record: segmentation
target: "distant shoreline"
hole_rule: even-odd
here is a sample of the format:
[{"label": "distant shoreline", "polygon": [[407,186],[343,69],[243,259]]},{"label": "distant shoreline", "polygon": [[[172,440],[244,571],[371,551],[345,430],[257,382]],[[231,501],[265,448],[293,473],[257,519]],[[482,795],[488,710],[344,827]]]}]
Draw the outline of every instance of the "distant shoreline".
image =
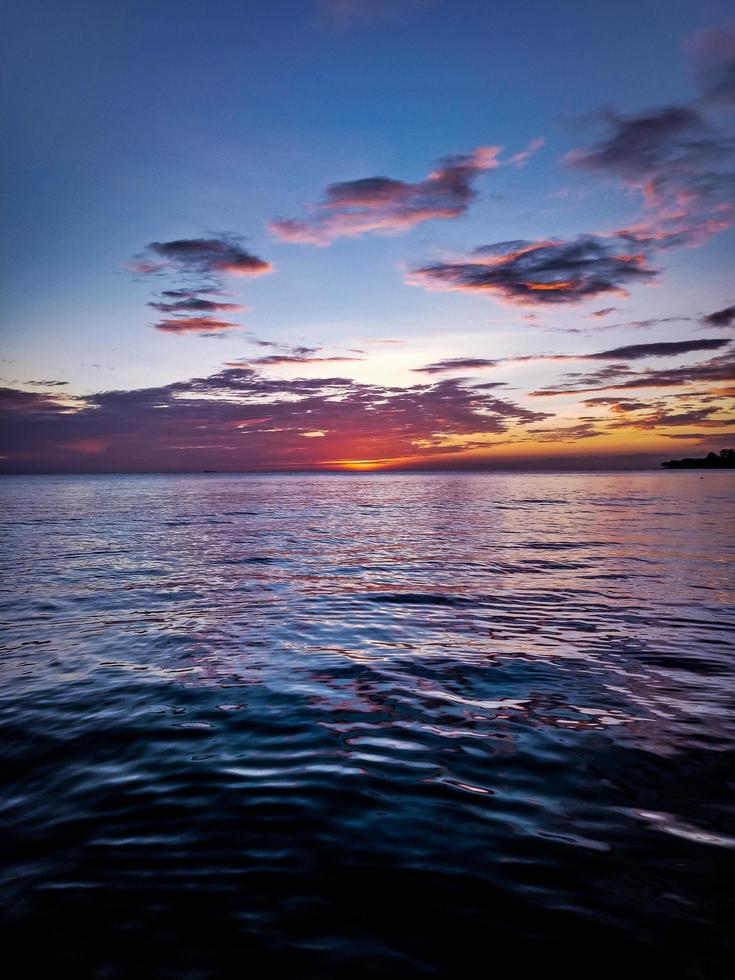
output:
[{"label": "distant shoreline", "polygon": [[671,460],[660,463],[661,467],[667,469],[711,469],[716,470],[731,469],[735,469],[735,450],[731,449],[724,449],[718,454],[711,452],[705,457],[691,458],[685,458],[677,460]]},{"label": "distant shoreline", "polygon": [[[703,464],[670,466],[660,462],[659,466],[638,467],[595,468],[583,469],[575,468],[503,469],[383,469],[356,471],[350,470],[265,470],[215,471],[186,470],[176,471],[74,471],[0,472],[0,477],[124,477],[138,476],[161,477],[273,477],[311,476],[346,477],[425,476],[438,476],[525,475],[529,476],[540,475],[649,474],[661,473],[661,469],[674,470],[706,470],[718,472],[725,472],[734,467]],[[680,461],[669,461],[676,464]]]}]

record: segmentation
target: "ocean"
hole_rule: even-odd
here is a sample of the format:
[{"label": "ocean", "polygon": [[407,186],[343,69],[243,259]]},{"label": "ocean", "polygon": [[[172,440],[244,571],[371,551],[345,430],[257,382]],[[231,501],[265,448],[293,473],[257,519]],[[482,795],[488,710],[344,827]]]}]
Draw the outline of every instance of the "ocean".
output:
[{"label": "ocean", "polygon": [[735,534],[735,482],[730,472],[655,472],[60,476],[2,478],[2,794],[0,810],[2,936],[5,966],[21,955],[24,973],[82,978],[351,977],[460,977],[495,975],[619,976],[622,970],[685,978],[729,977],[735,951],[729,885],[735,865]]}]

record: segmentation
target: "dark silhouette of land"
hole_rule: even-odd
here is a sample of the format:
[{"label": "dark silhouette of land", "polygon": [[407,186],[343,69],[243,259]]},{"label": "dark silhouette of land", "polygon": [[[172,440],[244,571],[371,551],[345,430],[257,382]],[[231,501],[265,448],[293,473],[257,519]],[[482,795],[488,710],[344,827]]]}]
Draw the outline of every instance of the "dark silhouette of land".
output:
[{"label": "dark silhouette of land", "polygon": [[696,458],[686,458],[678,460],[672,460],[660,463],[662,467],[670,469],[718,468],[716,469],[729,468],[735,468],[735,449],[722,449],[719,454],[712,452],[708,453],[706,457]]}]

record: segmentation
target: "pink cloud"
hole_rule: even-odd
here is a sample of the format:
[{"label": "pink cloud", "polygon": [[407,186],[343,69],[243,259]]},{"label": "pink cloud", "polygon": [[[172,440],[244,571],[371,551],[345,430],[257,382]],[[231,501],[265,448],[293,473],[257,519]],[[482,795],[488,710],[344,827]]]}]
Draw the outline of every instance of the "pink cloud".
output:
[{"label": "pink cloud", "polygon": [[422,182],[410,183],[382,176],[370,177],[329,185],[320,201],[310,207],[310,216],[305,219],[276,219],[270,223],[270,230],[282,240],[292,243],[310,243],[324,246],[341,237],[356,237],[373,232],[392,234],[406,231],[426,220],[455,218],[465,213],[476,196],[474,182],[481,172],[497,168],[500,164],[498,158],[502,148],[498,146],[484,146],[469,153],[445,158]]},{"label": "pink cloud", "polygon": [[203,316],[178,319],[174,318],[163,319],[154,324],[156,329],[165,332],[177,334],[210,332],[237,329],[239,324],[218,320],[210,317]]}]

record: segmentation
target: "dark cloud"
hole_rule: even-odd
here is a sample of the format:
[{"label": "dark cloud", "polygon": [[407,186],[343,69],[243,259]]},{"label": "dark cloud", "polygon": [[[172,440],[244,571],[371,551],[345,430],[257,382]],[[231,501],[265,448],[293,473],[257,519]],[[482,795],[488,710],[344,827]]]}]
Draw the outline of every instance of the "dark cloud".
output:
[{"label": "dark cloud", "polygon": [[454,439],[465,437],[474,442],[503,436],[509,425],[541,421],[547,413],[534,412],[453,379],[401,389],[360,383],[340,377],[282,381],[239,365],[210,376],[160,387],[133,391],[110,391],[74,400],[70,406],[46,394],[0,390],[0,413],[3,417],[5,468],[12,470],[170,470],[198,468],[239,470],[322,466],[329,460],[423,458],[458,452]]},{"label": "dark cloud", "polygon": [[702,338],[702,339],[668,342],[657,342],[628,345],[596,352],[572,354],[551,354],[529,355],[505,358],[496,363],[513,362],[588,360],[603,360],[626,361],[655,357],[672,357],[695,352],[721,349],[731,343],[730,338]]},{"label": "dark cloud", "polygon": [[[724,410],[721,406],[705,406],[682,411],[675,408],[660,407],[646,413],[630,414],[630,410],[617,409],[619,414],[626,416],[608,424],[609,429],[627,429],[650,430],[665,428],[697,425],[709,428],[720,428],[733,426],[733,417],[715,417]],[[622,402],[618,405],[626,404]]]},{"label": "dark cloud", "polygon": [[223,312],[243,312],[243,307],[237,303],[221,302],[215,301],[192,295],[185,299],[174,300],[169,302],[155,301],[147,303],[150,307],[160,312],[176,314],[186,313],[209,314]]},{"label": "dark cloud", "polygon": [[700,86],[703,101],[723,105],[735,104],[735,26],[731,25],[704,30],[695,35],[689,46],[695,57],[695,69]]},{"label": "dark cloud", "polygon": [[227,368],[234,368],[238,369],[250,367],[259,367],[301,365],[359,361],[364,359],[359,357],[339,355],[325,356],[316,356],[304,352],[303,354],[276,354],[227,364]]},{"label": "dark cloud", "polygon": [[604,131],[601,140],[589,147],[573,149],[566,157],[567,163],[575,169],[617,178],[642,194],[648,213],[642,222],[620,230],[616,234],[636,246],[652,250],[685,245],[698,246],[730,225],[734,211],[735,175],[732,169],[735,158],[735,140],[718,132],[693,108],[686,106],[668,106],[629,117],[609,110],[599,115]]},{"label": "dark cloud", "polygon": [[276,350],[280,353],[301,357],[317,356],[324,349],[320,347],[312,347],[300,345],[296,345],[283,342],[265,340],[251,336],[246,338],[251,343],[257,346]]},{"label": "dark cloud", "polygon": [[193,333],[202,334],[237,329],[238,324],[205,316],[183,318],[166,318],[153,324],[157,330],[177,334]]},{"label": "dark cloud", "polygon": [[437,218],[455,218],[465,213],[476,196],[474,182],[481,173],[499,166],[500,147],[479,147],[471,153],[447,157],[423,180],[415,184],[382,176],[371,177],[332,184],[327,187],[321,200],[310,207],[311,215],[305,219],[276,219],[270,224],[271,232],[286,242],[328,245],[337,238],[359,236],[371,232],[389,234],[405,231],[424,221]]},{"label": "dark cloud", "polygon": [[669,317],[661,317],[630,321],[622,324],[617,324],[614,326],[619,327],[637,329],[648,329],[654,326],[661,324],[673,322],[685,322],[691,320],[691,317],[681,316],[673,316]]},{"label": "dark cloud", "polygon": [[209,287],[204,285],[200,285],[195,288],[197,289],[183,288],[162,290],[160,295],[166,299],[177,300],[184,300],[194,298],[200,294],[219,294],[219,289],[215,287]]},{"label": "dark cloud", "polygon": [[224,234],[206,239],[184,239],[150,243],[143,252],[132,261],[131,268],[137,273],[146,275],[170,271],[206,277],[218,277],[228,274],[238,276],[257,276],[273,271],[271,264],[244,249],[238,237]]},{"label": "dark cloud", "polygon": [[643,175],[657,173],[668,167],[690,169],[692,156],[700,163],[702,153],[712,152],[707,143],[707,127],[700,115],[694,110],[685,106],[670,106],[635,115],[627,116],[608,110],[599,115],[607,131],[598,143],[587,149],[578,148],[571,151],[566,158],[568,163],[576,169],[618,175],[636,185]]},{"label": "dark cloud", "polygon": [[498,364],[498,360],[491,360],[483,358],[450,358],[441,361],[432,363],[419,368],[412,369],[415,373],[436,374],[450,371],[465,370],[472,370],[480,368],[493,367]]},{"label": "dark cloud", "polygon": [[625,251],[619,241],[594,235],[585,235],[569,241],[503,242],[478,248],[467,259],[426,265],[411,271],[408,282],[430,289],[454,290],[492,294],[509,303],[538,305],[574,303],[607,293],[627,295],[625,287],[631,283],[651,281],[657,273],[646,264],[644,256]]},{"label": "dark cloud", "polygon": [[233,235],[221,234],[211,238],[185,239],[150,243],[143,252],[130,262],[129,267],[137,275],[182,278],[186,284],[162,290],[160,297],[149,302],[148,306],[167,316],[153,324],[157,330],[174,334],[197,333],[203,336],[217,336],[222,331],[237,328],[238,324],[220,319],[218,314],[241,312],[245,309],[242,305],[222,299],[224,282],[227,276],[246,277],[260,276],[272,271],[273,265],[243,248],[241,239]]},{"label": "dark cloud", "polygon": [[604,435],[605,431],[590,421],[580,421],[575,424],[568,426],[554,426],[529,428],[528,431],[534,441],[541,442],[577,441]]},{"label": "dark cloud", "polygon": [[679,341],[629,345],[585,355],[579,355],[580,359],[601,360],[613,359],[626,361],[650,357],[676,356],[694,352],[719,349],[730,343],[729,338],[704,338],[700,340]]},{"label": "dark cloud", "polygon": [[601,318],[606,316],[613,312],[617,309],[614,307],[607,307],[592,312],[587,316],[590,318]]},{"label": "dark cloud", "polygon": [[704,433],[700,432],[696,433],[661,433],[667,438],[681,440],[703,440],[712,441],[714,446],[718,447],[724,444],[720,440],[725,439],[729,440],[735,433],[735,429],[720,433]]},{"label": "dark cloud", "polygon": [[735,320],[735,305],[733,305],[714,312],[703,317],[703,322],[711,326],[720,327],[726,327],[731,325]]},{"label": "dark cloud", "polygon": [[624,364],[611,365],[599,371],[588,374],[569,373],[559,384],[531,392],[535,396],[584,393],[596,391],[678,387],[694,383],[701,383],[725,381],[730,382],[735,374],[735,353],[731,350],[720,355],[692,365],[657,370],[653,369],[637,372],[633,371]]},{"label": "dark cloud", "polygon": [[600,396],[583,400],[583,404],[588,407],[595,407],[604,406],[615,412],[628,412],[648,408],[649,403],[637,400],[623,400],[618,397]]},{"label": "dark cloud", "polygon": [[66,413],[73,410],[74,400],[61,395],[57,395],[48,393],[30,392],[18,389],[3,387],[0,391],[0,414],[4,413],[12,415],[13,412],[27,413],[32,416],[49,413],[53,415]]},{"label": "dark cloud", "polygon": [[626,361],[652,357],[675,356],[700,351],[721,349],[732,342],[727,338],[704,338],[699,340],[629,345],[597,352],[574,354],[547,354],[514,356],[496,359],[476,358],[450,358],[413,369],[414,373],[437,374],[453,371],[492,368],[504,364],[546,361],[595,360],[605,360]]},{"label": "dark cloud", "polygon": [[25,384],[36,386],[50,387],[65,386],[70,382],[61,380],[46,379],[44,380],[30,380],[25,382]]}]

